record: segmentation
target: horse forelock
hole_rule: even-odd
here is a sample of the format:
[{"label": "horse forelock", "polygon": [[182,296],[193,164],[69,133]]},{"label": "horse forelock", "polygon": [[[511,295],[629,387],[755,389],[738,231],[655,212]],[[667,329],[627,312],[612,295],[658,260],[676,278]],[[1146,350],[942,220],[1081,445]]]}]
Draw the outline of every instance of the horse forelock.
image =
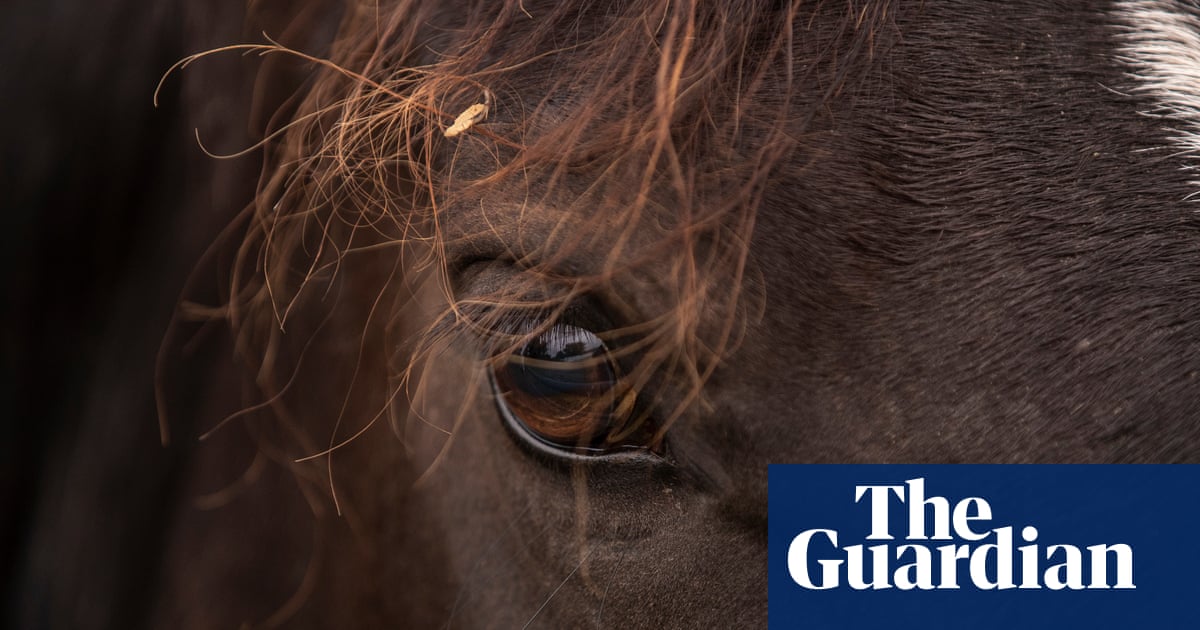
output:
[{"label": "horse forelock", "polygon": [[[394,388],[378,399],[391,401],[419,392],[420,365],[466,335],[499,329],[516,312],[560,313],[581,296],[608,293],[634,311],[628,328],[609,333],[639,337],[631,382],[643,385],[667,372],[676,385],[672,421],[701,404],[702,385],[761,307],[746,261],[756,214],[767,181],[791,165],[809,120],[886,45],[888,3],[808,10],[805,3],[743,2],[738,5],[642,0],[597,5],[581,17],[576,7],[554,2],[475,3],[452,10],[402,2],[388,12],[360,6],[345,17],[330,63],[319,69],[289,123],[267,142],[269,156],[232,287],[230,312],[250,361],[290,355],[277,349],[303,301],[320,303],[350,257],[383,250],[403,261],[396,270],[379,276],[374,309],[360,323],[365,328],[404,308],[395,285],[440,286],[441,298],[424,290],[426,328],[408,336],[392,360]],[[464,299],[447,275],[482,250],[498,251],[522,272]],[[260,383],[276,391],[292,378],[294,365],[269,359],[260,366]],[[533,327],[521,337],[486,335],[482,357],[501,354],[543,331]],[[464,112],[483,103],[488,113],[454,139],[444,132]],[[640,304],[628,287],[653,284],[655,299]],[[800,48],[818,52],[803,68],[793,66]],[[540,242],[521,241],[522,231],[551,235]]]}]

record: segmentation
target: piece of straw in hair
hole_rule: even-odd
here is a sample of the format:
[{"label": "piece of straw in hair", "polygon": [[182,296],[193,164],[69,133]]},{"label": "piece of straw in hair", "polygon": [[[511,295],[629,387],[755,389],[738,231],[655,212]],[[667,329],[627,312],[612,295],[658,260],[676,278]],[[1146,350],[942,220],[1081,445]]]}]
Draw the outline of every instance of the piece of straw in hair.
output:
[{"label": "piece of straw in hair", "polygon": [[444,130],[444,135],[448,138],[453,138],[468,130],[476,124],[486,118],[488,111],[488,106],[483,103],[476,103],[468,108],[458,116],[452,125]]}]

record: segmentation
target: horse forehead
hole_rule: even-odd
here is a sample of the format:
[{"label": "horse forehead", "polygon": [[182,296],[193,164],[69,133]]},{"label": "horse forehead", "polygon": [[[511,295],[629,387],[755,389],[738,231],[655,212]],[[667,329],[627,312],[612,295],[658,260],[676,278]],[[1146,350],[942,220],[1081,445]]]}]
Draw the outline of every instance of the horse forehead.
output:
[{"label": "horse forehead", "polygon": [[[1130,233],[1160,233],[1161,265],[1187,263],[1182,246],[1194,231],[1194,222],[1172,235],[1170,216],[1195,189],[1184,170],[1194,150],[1197,94],[1196,9],[1182,3],[1126,1],[1102,8],[1086,2],[1069,5],[1032,2],[966,7],[950,2],[903,7],[895,17],[896,37],[862,58],[863,69],[842,92],[828,95],[799,149],[772,181],[761,205],[750,257],[768,300],[763,319],[750,322],[743,348],[710,390],[717,401],[772,432],[791,415],[773,421],[755,412],[784,400],[852,383],[863,388],[863,401],[851,401],[844,395],[819,401],[824,413],[847,417],[855,406],[880,417],[897,414],[899,381],[927,383],[943,374],[927,366],[942,362],[948,374],[983,358],[954,346],[1005,333],[1017,348],[1030,340],[1020,335],[1020,314],[1007,311],[1016,295],[1028,296],[1036,325],[1062,324],[1063,337],[1090,335],[1076,322],[1057,319],[1053,310],[1076,296],[1102,316],[1119,321],[1122,299],[1147,301],[1152,293],[1113,293],[1102,285],[1106,275],[1136,281],[1127,268],[1148,252]],[[521,70],[520,98],[540,103],[551,65],[534,63]],[[1052,358],[1003,357],[1022,378],[1035,379]],[[889,383],[885,394],[851,376],[867,373]],[[547,204],[521,208],[524,217],[553,214],[557,209]],[[561,113],[572,106],[568,95],[544,111]],[[816,379],[818,387],[790,387],[805,378]],[[924,361],[926,372],[899,372]],[[894,365],[894,373],[881,373],[879,365]],[[1012,377],[1003,384],[1010,389],[1021,384]],[[1070,259],[1075,266],[1047,264]]]},{"label": "horse forehead", "polygon": [[[886,458],[925,442],[968,457],[1078,457],[1088,451],[1082,436],[1117,417],[1151,422],[1145,392],[1187,377],[1176,366],[1180,353],[1150,342],[1172,331],[1181,347],[1196,347],[1194,326],[1182,333],[1175,322],[1199,301],[1193,280],[1162,273],[1169,268],[1191,278],[1198,262],[1191,250],[1199,227],[1186,202],[1200,184],[1189,173],[1200,129],[1200,23],[1196,7],[1184,3],[1129,1],[1102,8],[1090,4],[959,7],[930,3],[896,17],[901,36],[857,89],[831,99],[829,116],[799,155],[794,169],[776,179],[761,208],[751,253],[768,296],[766,310],[709,389],[719,406],[751,438],[738,441],[772,459],[792,453],[839,460]],[[1044,450],[1033,436],[1054,426],[1078,431],[1059,451]],[[1143,358],[1147,379],[1120,368],[1131,355]],[[990,451],[982,434],[1011,441]],[[1101,392],[1121,382],[1129,390]],[[1110,355],[1095,344],[1103,336]]]}]

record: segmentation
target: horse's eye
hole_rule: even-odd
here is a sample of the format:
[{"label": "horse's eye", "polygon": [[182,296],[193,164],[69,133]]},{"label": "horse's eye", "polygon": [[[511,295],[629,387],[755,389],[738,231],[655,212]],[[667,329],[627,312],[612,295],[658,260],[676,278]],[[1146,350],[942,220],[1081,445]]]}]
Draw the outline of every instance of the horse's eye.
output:
[{"label": "horse's eye", "polygon": [[501,412],[514,428],[549,446],[576,452],[595,454],[612,449],[611,433],[619,423],[619,368],[605,343],[593,332],[570,324],[556,323],[544,332],[528,340],[516,351],[494,359],[492,365],[493,384]]}]

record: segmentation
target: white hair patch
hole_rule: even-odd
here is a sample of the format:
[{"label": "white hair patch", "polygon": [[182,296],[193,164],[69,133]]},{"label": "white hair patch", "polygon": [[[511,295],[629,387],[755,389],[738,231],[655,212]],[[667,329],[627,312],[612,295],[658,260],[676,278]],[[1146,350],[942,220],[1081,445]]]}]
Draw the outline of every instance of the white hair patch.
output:
[{"label": "white hair patch", "polygon": [[[1133,91],[1139,94],[1149,95],[1156,104],[1143,114],[1163,119],[1171,142],[1185,161],[1181,168],[1188,171],[1200,171],[1200,7],[1191,3],[1168,0],[1118,0],[1115,5],[1119,24],[1118,60],[1130,67],[1129,74],[1136,82]],[[1188,199],[1200,198],[1200,174],[1189,183],[1198,188]]]}]

